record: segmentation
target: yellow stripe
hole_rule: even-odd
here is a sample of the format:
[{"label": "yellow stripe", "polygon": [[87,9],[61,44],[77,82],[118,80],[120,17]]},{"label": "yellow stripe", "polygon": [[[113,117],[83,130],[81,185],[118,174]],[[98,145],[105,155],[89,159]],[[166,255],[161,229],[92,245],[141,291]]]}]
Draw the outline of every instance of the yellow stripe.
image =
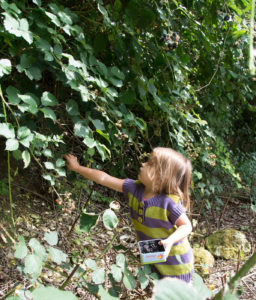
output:
[{"label": "yellow stripe", "polygon": [[189,264],[177,265],[167,265],[155,264],[154,266],[156,267],[160,274],[169,276],[178,275],[183,275],[189,273],[193,268],[193,263],[187,263]]},{"label": "yellow stripe", "polygon": [[165,221],[169,221],[168,218],[169,214],[170,214],[168,210],[158,207],[154,206],[146,208],[145,217],[148,217]]},{"label": "yellow stripe", "polygon": [[189,250],[190,249],[190,245],[189,245],[188,241],[184,240],[183,242],[177,245],[172,247],[170,252],[169,255],[169,256],[180,255],[186,254]]},{"label": "yellow stripe", "polygon": [[166,196],[172,199],[174,203],[178,204],[179,203],[181,199],[178,195],[173,194],[169,194]]},{"label": "yellow stripe", "polygon": [[129,208],[130,206],[133,210],[137,211],[138,209],[139,202],[138,204],[138,199],[135,197],[130,193],[128,193],[129,201]]},{"label": "yellow stripe", "polygon": [[[170,229],[168,230],[164,228],[151,228],[140,223],[137,220],[133,219],[132,220],[133,224],[136,231],[139,231],[143,233],[149,237],[150,238],[154,239],[158,238],[162,238],[163,239],[168,237],[176,230],[176,226],[174,226]],[[178,244],[177,246],[179,246]]]}]

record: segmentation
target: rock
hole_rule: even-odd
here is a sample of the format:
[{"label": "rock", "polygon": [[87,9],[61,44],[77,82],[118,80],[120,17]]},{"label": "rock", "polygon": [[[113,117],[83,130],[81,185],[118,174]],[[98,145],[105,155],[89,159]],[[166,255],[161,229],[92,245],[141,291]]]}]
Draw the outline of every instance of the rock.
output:
[{"label": "rock", "polygon": [[250,244],[247,240],[245,234],[237,230],[233,229],[223,229],[212,234],[208,237],[206,239],[206,245],[208,249],[213,255],[217,257],[221,257],[227,259],[237,259],[238,257],[238,253],[239,249],[243,251],[244,254],[248,254],[250,252],[251,248]]},{"label": "rock", "polygon": [[209,268],[213,267],[215,261],[213,255],[207,250],[201,247],[198,248],[196,247],[193,248],[194,262],[195,270],[202,276],[210,275],[209,274]]}]

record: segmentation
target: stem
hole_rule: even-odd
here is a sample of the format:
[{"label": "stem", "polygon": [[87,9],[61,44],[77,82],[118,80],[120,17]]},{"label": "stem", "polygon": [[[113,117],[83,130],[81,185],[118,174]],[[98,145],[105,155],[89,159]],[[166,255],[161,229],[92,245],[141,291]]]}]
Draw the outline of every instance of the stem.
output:
[{"label": "stem", "polygon": [[[11,183],[11,174],[10,157],[10,153],[11,152],[7,151],[7,155],[8,173],[8,180],[9,198],[10,206],[11,220],[13,227],[15,227],[15,223],[13,213],[13,202],[12,198]],[[7,116],[5,104],[6,104],[2,93],[1,84],[0,86],[0,95],[2,100],[3,110],[5,118],[5,123],[7,123]]]},{"label": "stem", "polygon": [[64,289],[68,284],[73,276],[77,270],[79,268],[80,264],[76,264],[76,265],[70,274],[61,286],[60,289],[60,290],[64,290]]},{"label": "stem", "polygon": [[249,62],[248,60],[249,66],[249,71],[251,75],[255,75],[254,55],[253,43],[254,27],[254,23],[255,5],[255,0],[251,0],[251,13],[250,20],[249,37]]}]

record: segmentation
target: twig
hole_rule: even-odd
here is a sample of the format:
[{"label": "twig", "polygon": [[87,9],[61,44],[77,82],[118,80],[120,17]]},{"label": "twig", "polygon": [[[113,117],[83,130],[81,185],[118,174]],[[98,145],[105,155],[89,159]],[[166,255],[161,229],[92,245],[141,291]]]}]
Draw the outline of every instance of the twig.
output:
[{"label": "twig", "polygon": [[220,215],[217,225],[217,229],[218,231],[220,227],[220,223],[223,216],[225,212],[227,205],[229,202],[231,198],[231,196],[230,194],[226,201],[223,209]]},{"label": "twig", "polygon": [[248,278],[254,275],[256,275],[256,272],[249,274],[243,277],[243,280]]},{"label": "twig", "polygon": [[77,270],[79,268],[80,264],[76,264],[76,265],[70,274],[61,286],[60,289],[63,290],[64,290],[64,289],[68,284],[73,276]]},{"label": "twig", "polygon": [[35,195],[40,198],[46,201],[47,201],[49,200],[40,194],[29,189],[19,185],[13,183],[13,185],[21,189],[23,189],[23,190]]},{"label": "twig", "polygon": [[1,229],[4,231],[4,232],[15,245],[15,240],[11,237],[7,230],[4,228],[2,224],[0,224]]},{"label": "twig", "polygon": [[[244,280],[244,279],[241,280],[251,292],[255,297],[256,295],[256,294],[249,286]],[[256,297],[255,298],[256,300]]]}]

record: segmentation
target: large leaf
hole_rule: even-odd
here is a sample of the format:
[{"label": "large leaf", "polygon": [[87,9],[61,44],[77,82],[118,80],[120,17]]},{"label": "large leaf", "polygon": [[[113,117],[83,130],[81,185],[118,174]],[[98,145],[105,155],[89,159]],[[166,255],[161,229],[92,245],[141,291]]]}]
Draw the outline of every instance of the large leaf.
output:
[{"label": "large leaf", "polygon": [[19,236],[19,243],[14,245],[15,251],[14,256],[19,259],[22,259],[27,255],[28,251],[24,238],[25,237]]},{"label": "large leaf", "polygon": [[51,257],[52,261],[58,264],[62,264],[60,263],[65,262],[68,256],[65,253],[58,249],[53,247],[50,247],[49,249],[49,253]]},{"label": "large leaf", "polygon": [[19,94],[20,94],[19,90],[12,86],[8,86],[6,90],[8,101],[9,99],[9,103],[16,105],[14,104],[19,104],[21,100],[18,95]]},{"label": "large leaf", "polygon": [[136,285],[136,281],[130,270],[127,269],[124,271],[124,275],[123,282],[125,286],[128,290],[132,290],[134,289]]},{"label": "large leaf", "polygon": [[24,168],[27,168],[30,163],[31,159],[30,153],[26,150],[25,149],[22,153],[22,157],[24,164]]},{"label": "large leaf", "polygon": [[66,105],[66,109],[68,114],[71,116],[75,116],[80,114],[79,111],[78,104],[73,100],[69,100]]},{"label": "large leaf", "polygon": [[86,233],[89,233],[91,229],[97,222],[99,215],[95,214],[93,214],[83,213],[80,218],[80,230]]},{"label": "large leaf", "polygon": [[44,235],[44,238],[47,242],[49,245],[53,246],[57,245],[58,241],[58,235],[56,231],[53,231],[48,233],[47,231]]},{"label": "large leaf", "polygon": [[189,286],[184,282],[180,280],[176,279],[170,279],[166,278],[168,279],[163,279],[158,282],[155,287],[155,292],[153,298],[153,300],[178,300],[182,299],[183,300],[201,300],[205,299],[205,298],[198,294],[193,288]]},{"label": "large leaf", "polygon": [[103,221],[104,225],[107,229],[112,230],[117,226],[118,220],[117,216],[116,215],[113,211],[114,210],[108,209],[104,212],[103,217]]},{"label": "large leaf", "polygon": [[44,106],[54,106],[58,104],[58,102],[55,96],[49,92],[44,92],[41,98],[41,101]]},{"label": "large leaf", "polygon": [[97,266],[96,261],[89,258],[90,259],[86,259],[85,263],[89,269],[90,268],[92,270],[96,270],[97,268]]},{"label": "large leaf", "polygon": [[121,268],[117,266],[114,264],[112,264],[111,267],[111,273],[116,281],[119,282],[122,280],[122,272]]},{"label": "large leaf", "polygon": [[102,285],[99,285],[99,293],[101,297],[102,300],[117,300],[121,298],[115,297],[113,296],[104,289]]},{"label": "large leaf", "polygon": [[49,118],[53,120],[54,121],[56,121],[56,116],[53,110],[47,107],[45,107],[40,110],[44,113],[44,117],[47,118]]},{"label": "large leaf", "polygon": [[52,299],[57,300],[78,300],[78,298],[69,291],[63,291],[58,289],[54,287],[38,287],[32,292],[33,298],[33,300],[48,300]]}]

